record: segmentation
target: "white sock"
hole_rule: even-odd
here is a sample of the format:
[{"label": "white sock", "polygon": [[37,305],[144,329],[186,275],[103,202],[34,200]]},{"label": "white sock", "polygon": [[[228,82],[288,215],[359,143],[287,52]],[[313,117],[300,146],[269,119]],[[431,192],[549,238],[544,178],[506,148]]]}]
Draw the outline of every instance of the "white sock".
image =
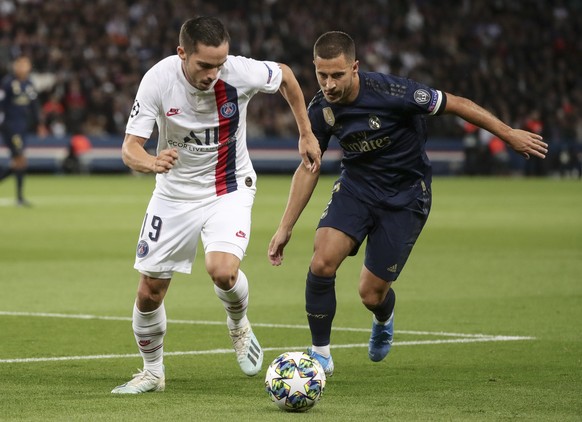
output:
[{"label": "white sock", "polygon": [[144,370],[148,370],[154,375],[160,377],[163,373],[163,340],[166,332],[167,322],[166,314],[163,302],[159,308],[151,312],[140,312],[136,304],[134,304],[132,325],[135,337],[139,350],[144,362]]},{"label": "white sock", "polygon": [[239,269],[237,281],[236,281],[234,286],[229,290],[225,291],[214,285],[214,289],[218,297],[222,302],[225,308],[227,315],[227,324],[229,329],[235,329],[240,328],[248,324],[248,320],[246,316],[248,305],[249,292],[248,285],[248,281],[244,273]]},{"label": "white sock", "polygon": [[330,355],[331,354],[330,349],[330,345],[322,346],[313,346],[312,344],[312,351],[316,352],[326,358],[328,358]]}]

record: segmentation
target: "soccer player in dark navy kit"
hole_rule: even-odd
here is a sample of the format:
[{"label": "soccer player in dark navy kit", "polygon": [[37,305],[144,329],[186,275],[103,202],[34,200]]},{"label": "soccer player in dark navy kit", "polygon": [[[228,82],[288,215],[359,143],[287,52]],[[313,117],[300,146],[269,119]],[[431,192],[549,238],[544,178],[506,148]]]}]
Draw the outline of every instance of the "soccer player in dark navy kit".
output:
[{"label": "soccer player in dark navy kit", "polygon": [[13,61],[13,73],[3,78],[0,90],[0,131],[3,141],[10,151],[11,157],[9,168],[0,170],[0,181],[14,172],[16,179],[16,188],[17,204],[21,206],[30,206],[29,202],[23,196],[24,177],[26,173],[27,161],[24,153],[26,137],[31,130],[35,130],[40,121],[40,107],[38,102],[37,93],[29,77],[32,66],[29,58],[22,56]]},{"label": "soccer player in dark navy kit", "polygon": [[[323,34],[316,42],[314,48],[314,64],[320,91],[311,102],[308,111],[314,133],[319,140],[322,153],[327,149],[329,142],[336,138],[343,150],[342,171],[332,190],[332,197],[320,220],[315,236],[314,250],[306,281],[306,311],[312,337],[312,346],[307,352],[319,360],[328,375],[333,375],[334,366],[330,349],[331,328],[336,309],[335,284],[336,271],[346,257],[355,255],[363,241],[368,239],[359,282],[359,293],[364,306],[374,314],[368,352],[369,358],[377,363],[386,357],[392,344],[395,295],[391,286],[400,274],[429,214],[431,203],[431,166],[425,151],[427,135],[424,115],[454,114],[496,135],[516,151],[528,159],[530,155],[544,158],[548,147],[538,134],[511,128],[484,109],[468,99],[443,92],[412,80],[385,74],[359,71],[353,39],[343,32],[334,31]],[[284,248],[291,238],[292,229],[309,200],[318,180],[318,175],[299,165],[293,177],[288,202],[279,226],[269,245],[268,256],[273,265],[281,265]]]}]

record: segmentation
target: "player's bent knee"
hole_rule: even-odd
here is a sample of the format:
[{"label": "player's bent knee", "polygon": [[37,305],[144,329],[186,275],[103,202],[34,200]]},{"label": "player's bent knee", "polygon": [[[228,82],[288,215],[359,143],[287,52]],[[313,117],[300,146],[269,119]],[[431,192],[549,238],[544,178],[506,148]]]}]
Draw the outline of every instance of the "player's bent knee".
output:
[{"label": "player's bent knee", "polygon": [[153,290],[142,284],[141,284],[138,290],[137,297],[137,301],[138,309],[143,312],[149,312],[154,310],[158,308],[163,302],[165,296],[166,290]]},{"label": "player's bent knee", "polygon": [[[239,255],[240,249],[234,248],[229,249],[230,244],[223,242],[215,242],[207,247],[205,262],[207,272],[213,281],[215,285],[223,290],[229,290],[233,287],[237,280],[241,259]],[[219,245],[221,250],[214,250]]]},{"label": "player's bent knee", "polygon": [[360,292],[360,294],[361,300],[364,306],[369,309],[373,309],[379,306],[383,303],[383,297],[380,295],[374,293],[376,292]]},{"label": "player's bent knee", "polygon": [[230,290],[235,284],[237,279],[238,271],[228,271],[225,269],[217,269],[213,271],[209,271],[210,276],[216,286],[223,290]]},{"label": "player's bent knee", "polygon": [[207,271],[210,277],[216,286],[223,290],[229,290],[234,286],[236,282],[238,277],[239,267],[238,262],[223,262],[222,265],[213,265],[219,263],[217,262],[211,263],[207,261]]},{"label": "player's bent knee", "polygon": [[[148,275],[142,272],[140,276],[140,282],[138,287],[137,296],[138,308],[142,311],[148,311],[156,309],[160,306],[163,301],[171,280],[171,278],[161,278],[156,276]],[[157,273],[154,275],[161,275],[161,273]]]},{"label": "player's bent knee", "polygon": [[331,261],[314,257],[311,262],[310,267],[311,272],[315,275],[319,277],[333,277],[336,273],[338,266],[333,264]]}]

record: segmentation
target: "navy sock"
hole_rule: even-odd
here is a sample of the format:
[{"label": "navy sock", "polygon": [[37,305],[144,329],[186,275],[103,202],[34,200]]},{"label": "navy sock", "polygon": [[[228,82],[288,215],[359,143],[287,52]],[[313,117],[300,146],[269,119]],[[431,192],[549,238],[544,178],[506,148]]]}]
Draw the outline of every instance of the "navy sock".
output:
[{"label": "navy sock", "polygon": [[372,310],[377,320],[383,322],[387,321],[390,317],[394,309],[395,305],[395,294],[394,289],[390,288],[383,302],[378,306]]},{"label": "navy sock", "polygon": [[16,181],[16,190],[18,200],[23,200],[23,190],[25,171],[23,170],[15,170],[14,173],[15,173]]},{"label": "navy sock", "polygon": [[332,277],[321,277],[313,275],[309,270],[307,277],[305,295],[307,316],[312,338],[312,344],[315,346],[324,346],[330,344],[331,329],[336,310],[335,281],[335,275]]}]

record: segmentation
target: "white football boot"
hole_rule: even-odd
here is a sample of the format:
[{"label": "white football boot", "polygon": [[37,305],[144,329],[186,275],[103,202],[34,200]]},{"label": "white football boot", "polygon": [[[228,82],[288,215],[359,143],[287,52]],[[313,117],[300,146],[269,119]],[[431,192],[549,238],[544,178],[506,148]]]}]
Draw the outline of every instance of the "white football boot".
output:
[{"label": "white football boot", "polygon": [[165,373],[161,377],[157,377],[147,370],[143,370],[133,375],[133,379],[121,385],[114,388],[110,393],[117,394],[138,394],[148,392],[160,392],[165,390]]},{"label": "white football boot", "polygon": [[256,337],[253,332],[250,323],[243,327],[238,329],[228,330],[237,356],[237,360],[243,372],[249,376],[253,376],[259,373],[261,369],[263,360],[263,352]]}]

